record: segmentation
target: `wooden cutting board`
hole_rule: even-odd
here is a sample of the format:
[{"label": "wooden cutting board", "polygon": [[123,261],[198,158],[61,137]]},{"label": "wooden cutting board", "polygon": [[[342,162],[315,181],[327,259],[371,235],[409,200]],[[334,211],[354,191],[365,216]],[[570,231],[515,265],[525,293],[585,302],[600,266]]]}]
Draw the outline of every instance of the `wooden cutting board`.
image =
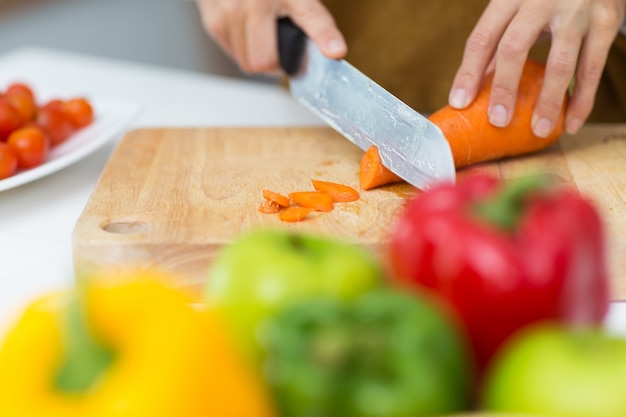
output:
[{"label": "wooden cutting board", "polygon": [[[218,250],[244,231],[263,226],[286,228],[334,236],[363,245],[382,256],[394,219],[404,203],[415,191],[406,184],[396,184],[361,193],[361,199],[355,202],[337,204],[333,212],[316,214],[300,223],[282,223],[276,215],[261,214],[257,209],[263,200],[262,189],[267,188],[286,194],[293,191],[312,190],[311,179],[339,182],[358,188],[358,172],[362,151],[329,128],[313,127],[309,128],[159,128],[130,131],[114,150],[73,231],[74,264],[78,275],[95,268],[158,267],[173,272],[179,285],[197,294],[205,280],[209,263]],[[614,300],[626,300],[626,125],[585,127],[577,136],[566,136],[551,148],[533,155],[479,165],[458,171],[459,177],[478,171],[487,171],[506,179],[539,171],[547,172],[576,188],[595,202],[605,218],[609,251],[609,262]]]}]

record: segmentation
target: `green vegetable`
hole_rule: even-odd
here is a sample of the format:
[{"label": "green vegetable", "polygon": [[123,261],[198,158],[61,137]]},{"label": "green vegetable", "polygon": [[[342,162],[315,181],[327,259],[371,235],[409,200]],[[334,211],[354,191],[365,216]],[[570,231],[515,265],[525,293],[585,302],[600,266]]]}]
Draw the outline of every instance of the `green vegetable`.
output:
[{"label": "green vegetable", "polygon": [[362,247],[338,239],[283,230],[256,230],[242,235],[218,254],[212,264],[208,276],[205,298],[208,305],[220,311],[244,354],[254,362],[259,360],[259,348],[256,335],[259,324],[286,306],[312,296],[326,296],[343,300],[350,300],[381,283],[383,275],[382,268],[374,257]]},{"label": "green vegetable", "polygon": [[445,315],[427,300],[405,292],[381,288],[366,293],[352,302],[344,302],[330,298],[321,298],[304,301],[284,310],[265,325],[261,334],[265,353],[264,366],[264,377],[273,393],[282,417],[414,417],[456,412],[467,408],[469,395],[470,366],[463,339]]}]

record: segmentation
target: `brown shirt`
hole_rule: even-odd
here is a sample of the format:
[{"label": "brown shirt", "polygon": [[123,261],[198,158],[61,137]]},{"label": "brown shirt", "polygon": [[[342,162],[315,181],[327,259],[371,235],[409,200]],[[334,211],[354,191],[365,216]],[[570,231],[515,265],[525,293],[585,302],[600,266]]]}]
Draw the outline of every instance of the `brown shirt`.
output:
[{"label": "brown shirt", "polygon": [[[488,0],[323,0],[324,4],[328,7],[346,38],[349,50],[347,60],[392,93],[420,112],[431,113],[446,104],[451,84],[462,57],[465,42],[487,4]],[[613,45],[598,92],[594,109],[589,120],[597,122],[626,122],[626,36],[619,35]],[[549,46],[547,41],[535,46],[531,52],[532,57],[545,62]]]}]

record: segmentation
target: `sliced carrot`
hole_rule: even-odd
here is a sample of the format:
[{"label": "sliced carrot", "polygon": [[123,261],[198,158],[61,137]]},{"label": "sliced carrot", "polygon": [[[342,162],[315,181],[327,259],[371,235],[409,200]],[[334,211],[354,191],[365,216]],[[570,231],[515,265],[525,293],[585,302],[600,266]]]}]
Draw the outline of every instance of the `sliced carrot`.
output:
[{"label": "sliced carrot", "polygon": [[379,186],[402,181],[402,179],[383,165],[376,146],[371,146],[365,153],[360,164],[360,187],[364,190],[369,190]]},{"label": "sliced carrot", "polygon": [[358,191],[351,187],[346,185],[331,182],[316,180],[312,180],[312,184],[315,190],[327,193],[331,196],[334,202],[350,202],[355,201],[359,199],[359,195]]},{"label": "sliced carrot", "polygon": [[[263,189],[264,202],[259,207],[259,212],[270,214],[275,213],[279,213],[279,218],[284,221],[291,222],[301,221],[313,210],[317,211],[328,212],[333,210],[335,201],[340,202],[348,202],[358,200],[360,196],[357,190],[349,186],[331,182],[316,180],[312,180],[312,184],[316,191],[299,191],[290,193],[288,197],[268,189]],[[297,206],[290,206],[291,200]]]},{"label": "sliced carrot", "polygon": [[313,209],[305,207],[299,207],[293,206],[287,208],[280,212],[279,216],[280,220],[288,222],[297,222],[305,219],[306,217]]},{"label": "sliced carrot", "polygon": [[268,214],[274,214],[280,212],[281,208],[279,204],[274,201],[269,200],[265,199],[263,203],[261,203],[258,209],[261,213]]},{"label": "sliced carrot", "polygon": [[277,192],[272,191],[268,189],[263,189],[262,192],[265,199],[272,201],[276,203],[280,206],[285,207],[289,206],[290,201],[289,197],[283,195]]},{"label": "sliced carrot", "polygon": [[318,191],[301,191],[290,193],[289,196],[298,206],[309,208],[319,211],[328,212],[333,210],[333,199],[329,194]]},{"label": "sliced carrot", "polygon": [[[447,105],[429,116],[429,120],[439,127],[449,143],[457,169],[465,166],[538,151],[547,147],[560,138],[564,132],[564,121],[569,99],[567,95],[563,97],[561,109],[553,129],[545,139],[534,135],[531,124],[534,107],[542,87],[545,68],[543,63],[529,59],[525,64],[520,81],[515,109],[508,126],[502,128],[493,126],[489,121],[488,110],[493,78],[493,74],[487,75],[475,100],[466,109],[456,109]],[[361,188],[365,190],[402,180],[382,165],[377,150],[370,148],[362,158],[360,170]]]}]

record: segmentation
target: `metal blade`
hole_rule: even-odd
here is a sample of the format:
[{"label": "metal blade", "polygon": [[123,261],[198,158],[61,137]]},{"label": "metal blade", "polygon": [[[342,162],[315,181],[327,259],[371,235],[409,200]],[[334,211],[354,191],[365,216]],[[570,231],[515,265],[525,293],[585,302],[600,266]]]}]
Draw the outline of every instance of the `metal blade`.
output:
[{"label": "metal blade", "polygon": [[438,127],[370,79],[344,60],[334,60],[325,57],[312,41],[307,40],[306,51],[299,72],[290,78],[290,89],[293,96],[332,127],[365,151],[372,145],[377,146],[384,165],[409,183],[421,189],[427,189],[439,182],[455,182],[455,167],[449,144]]}]

